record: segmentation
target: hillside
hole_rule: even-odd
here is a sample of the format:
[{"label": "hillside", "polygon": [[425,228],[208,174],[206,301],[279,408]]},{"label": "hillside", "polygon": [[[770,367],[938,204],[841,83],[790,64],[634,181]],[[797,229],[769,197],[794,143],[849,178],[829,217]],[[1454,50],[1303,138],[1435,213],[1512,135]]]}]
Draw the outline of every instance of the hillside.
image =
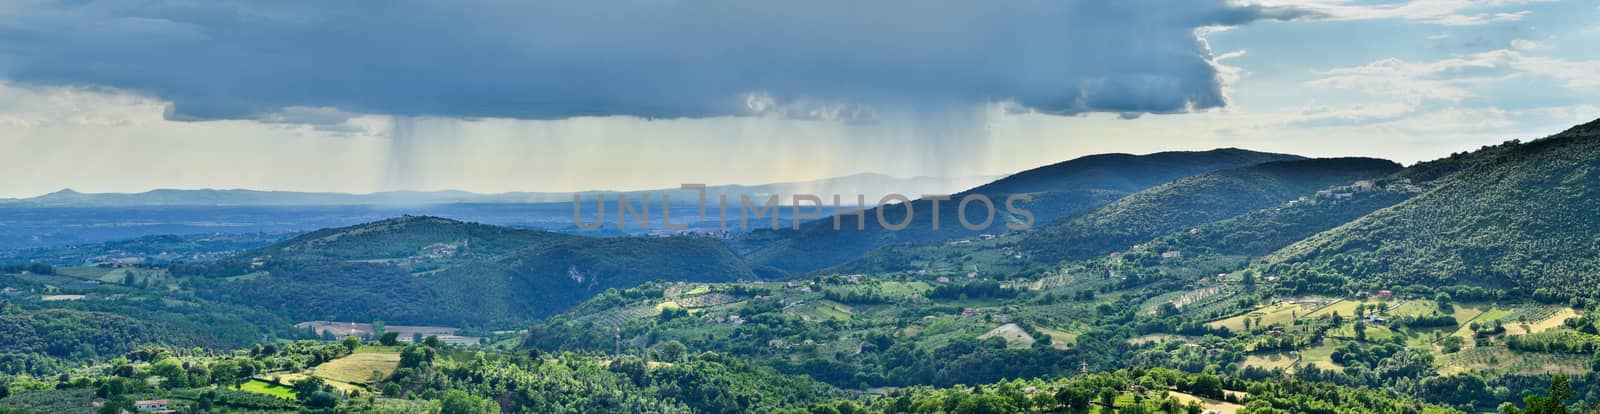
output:
[{"label": "hillside", "polygon": [[117,356],[144,346],[221,346],[225,344],[202,331],[188,331],[158,322],[152,322],[115,314],[62,309],[28,310],[14,308],[0,300],[0,332],[5,332],[0,338],[0,373],[34,373],[43,374],[94,358]]},{"label": "hillside", "polygon": [[303,261],[318,260],[368,260],[401,259],[423,256],[432,256],[438,258],[475,258],[494,257],[535,245],[540,245],[576,237],[552,232],[525,230],[463,222],[435,217],[404,216],[397,218],[347,227],[319,230],[245,254],[251,259]]},{"label": "hillside", "polygon": [[[1427,165],[1427,172],[1442,176],[1431,190],[1390,208],[1384,209],[1283,249],[1266,259],[1266,271],[1288,275],[1289,287],[1299,290],[1327,290],[1348,278],[1368,286],[1431,286],[1470,285],[1555,296],[1600,296],[1600,259],[1596,259],[1600,248],[1600,186],[1600,120],[1569,129],[1557,135],[1527,143],[1511,142]],[[1441,164],[1449,168],[1436,173]]]},{"label": "hillside", "polygon": [[649,280],[726,281],[755,277],[733,252],[716,240],[684,237],[662,238],[592,238],[481,225],[431,217],[404,217],[349,227],[315,232],[231,259],[180,271],[208,276],[194,281],[203,296],[265,309],[274,309],[296,320],[369,320],[460,326],[513,326],[560,310],[607,289],[627,287]]},{"label": "hillside", "polygon": [[[1034,225],[1039,226],[1052,220],[1092,209],[1138,191],[1183,177],[1266,162],[1301,159],[1292,155],[1264,153],[1235,149],[1220,149],[1202,152],[1167,152],[1144,155],[1116,154],[1093,155],[1021,172],[952,196],[951,200],[941,202],[938,220],[940,227],[935,231],[932,201],[920,200],[911,203],[912,222],[901,231],[889,231],[878,223],[876,209],[867,210],[865,229],[860,231],[855,216],[841,217],[839,230],[834,230],[832,218],[803,223],[799,230],[756,231],[735,244],[751,262],[783,272],[808,272],[843,263],[884,245],[950,240],[986,233],[1004,233],[1007,223],[1022,220],[1009,214],[1004,207],[1005,196],[1013,194],[1030,194],[1034,200],[1018,204],[1034,214]],[[978,231],[967,230],[959,224],[956,205],[962,197],[970,194],[986,194],[996,202],[996,218],[988,228]],[[906,206],[885,206],[884,217],[891,223],[905,219]],[[982,222],[981,211],[968,211],[970,222]]]},{"label": "hillside", "polygon": [[1150,252],[1180,251],[1186,254],[1208,254],[1262,256],[1323,231],[1328,230],[1375,211],[1401,202],[1421,192],[1423,187],[1411,184],[1402,179],[1382,179],[1374,181],[1374,185],[1361,187],[1341,185],[1277,206],[1255,210],[1232,218],[1199,226],[1190,231],[1177,231],[1144,244]]},{"label": "hillside", "polygon": [[1251,211],[1280,205],[1331,186],[1384,176],[1399,170],[1400,166],[1390,161],[1366,158],[1335,158],[1273,162],[1188,177],[1134,194],[1088,213],[1051,223],[1038,229],[1021,243],[1023,249],[1044,262],[1090,258],[1121,250],[1161,235],[1228,218]]}]

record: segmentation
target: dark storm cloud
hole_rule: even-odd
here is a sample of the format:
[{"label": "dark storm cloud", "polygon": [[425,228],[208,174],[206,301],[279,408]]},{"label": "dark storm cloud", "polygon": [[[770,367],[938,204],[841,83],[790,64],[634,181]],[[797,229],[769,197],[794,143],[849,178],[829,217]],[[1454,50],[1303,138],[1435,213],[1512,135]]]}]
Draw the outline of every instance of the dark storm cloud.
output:
[{"label": "dark storm cloud", "polygon": [[1168,113],[1225,105],[1212,54],[1193,32],[1199,27],[1298,17],[1294,11],[1231,5],[1222,0],[992,1],[911,1],[588,0],[564,2],[416,1],[281,1],[259,2],[175,1],[42,1],[0,6],[0,75],[16,83],[108,86],[152,94],[174,103],[167,116],[180,120],[257,119],[290,122],[296,114],[365,113],[423,116],[553,119],[591,115],[685,117],[748,114],[802,102],[845,105],[1014,103],[1027,110],[1058,114],[1091,112]]}]

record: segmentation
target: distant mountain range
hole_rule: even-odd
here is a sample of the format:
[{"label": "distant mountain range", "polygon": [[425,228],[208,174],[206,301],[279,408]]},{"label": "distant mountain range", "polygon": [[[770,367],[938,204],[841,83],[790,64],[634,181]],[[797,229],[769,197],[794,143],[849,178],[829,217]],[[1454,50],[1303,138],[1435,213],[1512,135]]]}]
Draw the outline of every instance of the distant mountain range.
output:
[{"label": "distant mountain range", "polygon": [[[161,189],[138,193],[84,193],[66,189],[37,197],[17,199],[0,199],[0,206],[37,207],[232,206],[314,206],[474,204],[569,203],[574,194],[590,198],[596,195],[623,194],[636,201],[648,194],[654,201],[665,195],[675,202],[694,203],[698,201],[699,191],[671,188],[658,190],[616,191],[602,190],[575,192],[517,192],[488,194],[454,190],[440,191],[400,191],[359,194],[321,192],[266,191],[242,189]],[[995,176],[956,177],[896,177],[872,172],[818,180],[750,185],[710,185],[706,190],[709,201],[714,202],[720,194],[736,202],[740,196],[763,197],[771,195],[816,194],[827,198],[836,193],[853,203],[856,194],[866,194],[870,201],[889,193],[915,195],[953,192],[994,180]]]}]

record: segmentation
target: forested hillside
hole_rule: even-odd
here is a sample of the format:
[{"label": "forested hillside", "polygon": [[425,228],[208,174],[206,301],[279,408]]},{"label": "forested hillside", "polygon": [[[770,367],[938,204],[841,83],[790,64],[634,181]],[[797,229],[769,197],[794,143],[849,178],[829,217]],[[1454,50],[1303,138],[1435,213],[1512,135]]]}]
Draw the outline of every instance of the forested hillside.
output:
[{"label": "forested hillside", "polygon": [[0,351],[0,373],[18,373],[49,374],[70,366],[74,363],[105,357],[114,357],[144,346],[158,345],[188,347],[193,346],[220,346],[224,344],[202,332],[176,329],[161,323],[147,322],[121,315],[60,309],[39,310],[35,311],[12,308],[8,303],[0,303]]},{"label": "forested hillside", "polygon": [[1083,215],[1063,219],[1036,230],[1024,240],[1021,246],[1039,260],[1046,262],[1073,259],[1085,259],[1127,249],[1134,244],[1145,242],[1157,236],[1228,218],[1255,210],[1278,206],[1330,186],[1381,177],[1399,170],[1400,166],[1390,161],[1366,158],[1337,158],[1273,162],[1188,177],[1134,194]]},{"label": "forested hillside", "polygon": [[435,217],[406,216],[393,219],[347,227],[319,230],[245,254],[244,259],[283,260],[287,261],[403,259],[429,253],[442,257],[494,257],[532,246],[575,237],[558,233],[520,229],[463,222]]},{"label": "forested hillside", "polygon": [[1290,287],[1299,290],[1335,290],[1348,277],[1362,286],[1443,286],[1463,284],[1548,296],[1600,296],[1600,206],[1600,121],[1584,124],[1550,137],[1526,143],[1513,141],[1429,165],[1427,172],[1443,176],[1427,192],[1291,246],[1269,257],[1265,268],[1268,273],[1289,276]]},{"label": "forested hillside", "polygon": [[628,287],[648,280],[728,281],[755,277],[738,256],[717,240],[685,237],[655,238],[593,238],[481,225],[431,217],[404,217],[350,227],[318,231],[219,263],[179,267],[180,273],[199,275],[192,283],[201,296],[274,311],[296,320],[381,320],[411,323],[509,327],[562,310],[608,288]]},{"label": "forested hillside", "polygon": [[1400,179],[1381,179],[1368,186],[1357,187],[1341,185],[1292,201],[1288,204],[1256,210],[1231,218],[1197,227],[1191,231],[1178,231],[1144,244],[1149,251],[1179,251],[1185,254],[1214,254],[1256,256],[1265,255],[1315,234],[1341,225],[1372,212],[1401,202],[1419,193],[1423,188]]},{"label": "forested hillside", "polygon": [[[881,246],[898,243],[952,240],[984,233],[1004,233],[1007,225],[1024,219],[1007,213],[1004,204],[1007,195],[1028,193],[1034,200],[1017,204],[1033,215],[1033,227],[1041,226],[1052,220],[1092,209],[1132,193],[1187,176],[1267,162],[1302,159],[1298,156],[1257,152],[1235,149],[1220,149],[1204,152],[1165,152],[1146,155],[1112,154],[1093,155],[1021,172],[982,186],[952,196],[951,200],[941,202],[938,218],[939,230],[934,230],[933,201],[919,200],[909,204],[913,219],[906,229],[891,232],[878,223],[876,209],[866,211],[865,230],[858,230],[860,224],[854,216],[840,217],[840,230],[834,230],[834,220],[830,218],[803,223],[799,230],[758,230],[735,244],[753,263],[783,272],[808,272],[843,263]],[[978,231],[967,230],[958,223],[957,203],[968,194],[983,194],[992,198],[996,206],[996,218],[988,228]],[[907,206],[885,206],[883,214],[887,222],[898,223],[905,219]],[[982,211],[968,211],[968,220],[976,224],[984,219]],[[921,195],[907,194],[913,199]]]}]

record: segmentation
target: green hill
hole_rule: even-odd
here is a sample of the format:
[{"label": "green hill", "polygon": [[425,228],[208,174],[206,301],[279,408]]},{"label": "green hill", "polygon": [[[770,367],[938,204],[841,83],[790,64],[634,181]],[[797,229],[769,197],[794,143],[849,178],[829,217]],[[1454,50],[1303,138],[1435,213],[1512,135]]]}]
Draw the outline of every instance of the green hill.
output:
[{"label": "green hill", "polygon": [[1411,199],[1287,247],[1266,259],[1265,271],[1287,276],[1287,287],[1297,290],[1333,290],[1349,278],[1366,287],[1420,285],[1429,286],[1470,285],[1551,296],[1600,296],[1600,190],[1600,120],[1530,143],[1514,141],[1412,168],[1408,174],[1441,176],[1430,190]]},{"label": "green hill", "polygon": [[[1167,152],[1144,155],[1116,154],[1093,155],[1021,172],[952,196],[952,200],[940,202],[939,229],[935,230],[932,200],[919,200],[911,203],[912,220],[908,228],[890,232],[878,223],[876,209],[867,211],[865,229],[859,231],[856,216],[841,217],[839,230],[835,230],[832,218],[803,223],[799,230],[756,231],[735,243],[751,262],[783,272],[809,272],[846,262],[879,247],[892,244],[931,242],[971,237],[980,233],[1004,233],[1006,223],[1021,220],[1008,214],[1004,207],[1005,197],[1014,194],[1029,194],[1034,200],[1018,204],[1034,214],[1034,227],[1052,220],[1092,209],[1144,189],[1187,176],[1267,162],[1302,159],[1293,155],[1265,153],[1236,149],[1220,149],[1202,152]],[[958,222],[957,202],[968,194],[985,194],[996,202],[996,218],[988,228],[976,231],[964,229]],[[884,206],[885,220],[898,223],[906,216],[906,206]],[[970,222],[982,222],[982,211],[968,211]]]},{"label": "green hill", "polygon": [[233,345],[212,337],[204,331],[182,329],[159,322],[147,321],[116,314],[63,309],[26,310],[13,307],[0,300],[0,332],[5,332],[0,337],[0,373],[20,373],[45,374],[91,359],[117,356],[144,346],[176,346],[180,347]]},{"label": "green hill", "polygon": [[1262,256],[1323,231],[1328,230],[1375,211],[1401,202],[1419,193],[1423,187],[1411,184],[1402,179],[1388,178],[1375,180],[1371,187],[1338,186],[1292,201],[1288,204],[1255,210],[1232,218],[1196,227],[1190,231],[1180,231],[1163,236],[1145,244],[1148,251],[1179,251],[1185,254],[1208,254]]},{"label": "green hill", "polygon": [[404,216],[397,218],[347,227],[326,229],[313,232],[251,252],[248,256],[254,258],[301,261],[312,260],[365,260],[402,259],[428,255],[462,258],[494,257],[535,245],[539,245],[575,237],[558,233],[524,230],[458,221],[434,217]]},{"label": "green hill", "polygon": [[649,280],[726,281],[755,277],[739,257],[717,240],[685,237],[661,238],[592,238],[537,231],[504,228],[431,217],[404,217],[355,226],[318,231],[197,270],[211,277],[192,282],[204,296],[275,311],[296,320],[382,320],[394,323],[448,324],[454,326],[513,326],[560,310],[610,288],[628,287]]},{"label": "green hill", "polygon": [[1402,167],[1390,161],[1366,158],[1335,158],[1273,162],[1188,177],[1134,194],[1085,214],[1063,219],[1038,229],[1021,243],[1023,249],[1043,262],[1090,258],[1125,249],[1158,236],[1229,218],[1255,210],[1278,206],[1330,186],[1389,175]]}]

